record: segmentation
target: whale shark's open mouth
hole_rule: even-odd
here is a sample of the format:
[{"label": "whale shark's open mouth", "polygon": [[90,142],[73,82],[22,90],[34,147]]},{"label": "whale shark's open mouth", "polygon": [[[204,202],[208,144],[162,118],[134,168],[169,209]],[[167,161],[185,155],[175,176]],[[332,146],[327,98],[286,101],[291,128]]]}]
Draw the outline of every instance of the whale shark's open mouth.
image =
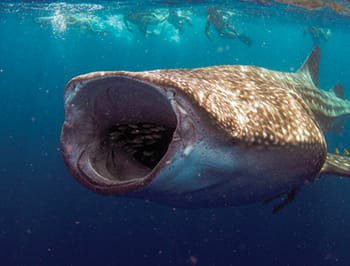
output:
[{"label": "whale shark's open mouth", "polygon": [[91,189],[102,193],[111,194],[126,193],[141,188],[151,181],[154,176],[168,161],[173,150],[178,149],[181,132],[178,121],[185,113],[172,97],[171,90],[163,88],[128,77],[118,76],[105,77],[98,75],[96,76],[74,80],[68,84],[65,94],[65,104],[66,118],[61,135],[62,152],[66,163],[76,178]]}]

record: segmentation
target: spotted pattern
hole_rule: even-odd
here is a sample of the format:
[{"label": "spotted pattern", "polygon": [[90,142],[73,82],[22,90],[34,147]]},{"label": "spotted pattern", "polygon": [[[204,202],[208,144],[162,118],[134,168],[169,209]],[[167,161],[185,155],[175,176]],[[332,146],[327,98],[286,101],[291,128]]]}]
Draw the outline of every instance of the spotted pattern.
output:
[{"label": "spotted pattern", "polygon": [[301,75],[291,74],[287,80],[288,81],[293,80],[293,84],[289,82],[288,86],[292,84],[292,86],[308,105],[314,114],[318,122],[321,126],[324,131],[327,131],[333,129],[334,123],[337,120],[341,119],[350,115],[350,102],[341,98],[337,97],[333,91],[327,91],[321,90],[314,86],[312,82],[308,81],[307,77]]},{"label": "spotted pattern", "polygon": [[275,146],[303,146],[323,150],[325,146],[323,134],[318,125],[312,110],[299,92],[298,86],[302,85],[302,80],[293,79],[292,75],[279,72],[270,71],[266,69],[246,66],[219,66],[206,68],[189,70],[170,70],[141,73],[142,77],[160,85],[177,87],[192,97],[199,106],[207,111],[218,126],[240,143],[259,145],[268,147]]},{"label": "spotted pattern", "polygon": [[143,72],[97,72],[75,78],[71,82],[76,82],[107,76],[126,76],[155,84],[164,87],[173,87],[188,97],[199,109],[203,110],[207,117],[217,129],[230,136],[235,143],[268,149],[279,147],[286,149],[297,149],[302,153],[309,153],[309,158],[313,158],[310,163],[321,166],[326,158],[326,145],[324,137],[324,131],[329,129],[334,119],[340,116],[350,114],[350,103],[337,97],[334,93],[322,91],[315,87],[307,73],[285,73],[252,66],[241,66],[216,66],[204,68],[190,69],[159,70]]},{"label": "spotted pattern", "polygon": [[327,156],[327,160],[325,164],[322,169],[323,174],[335,174],[350,177],[350,159],[349,157],[339,156],[341,155],[328,154]]}]

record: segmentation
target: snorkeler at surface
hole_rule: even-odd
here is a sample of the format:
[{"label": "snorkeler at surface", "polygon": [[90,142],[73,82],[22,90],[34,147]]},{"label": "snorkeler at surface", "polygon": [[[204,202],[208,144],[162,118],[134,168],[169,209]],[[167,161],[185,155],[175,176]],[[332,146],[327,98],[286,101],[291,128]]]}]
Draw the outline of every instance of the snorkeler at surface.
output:
[{"label": "snorkeler at surface", "polygon": [[171,9],[168,16],[167,21],[177,30],[181,33],[183,33],[184,29],[186,24],[191,25],[192,25],[191,21],[192,19],[191,18],[192,14],[193,14],[191,10],[186,10],[188,11],[177,9]]},{"label": "snorkeler at surface", "polygon": [[157,35],[156,31],[151,31],[147,28],[152,25],[157,25],[162,22],[166,20],[169,14],[160,9],[156,9],[152,10],[149,10],[130,12],[124,15],[124,25],[125,23],[127,29],[131,32],[133,32],[132,28],[129,23],[136,25],[140,32],[145,36],[153,35]]},{"label": "snorkeler at surface", "polygon": [[53,16],[41,17],[37,18],[36,21],[40,24],[45,25],[50,24],[54,25],[56,23],[65,25],[64,30],[68,27],[73,27],[71,26],[77,27],[81,29],[88,30],[95,33],[99,33],[103,32],[104,28],[103,21],[98,16],[81,13],[75,13],[71,14],[61,14]]},{"label": "snorkeler at surface", "polygon": [[250,46],[252,45],[252,41],[248,36],[240,34],[236,31],[232,23],[233,12],[227,10],[215,8],[213,7],[208,7],[207,11],[208,15],[206,24],[205,29],[205,33],[208,38],[211,39],[210,32],[210,26],[213,25],[215,29],[221,37],[230,39],[234,39],[238,38],[241,41],[246,45]]},{"label": "snorkeler at surface", "polygon": [[80,27],[80,28],[88,30],[95,33],[100,33],[104,32],[105,24],[104,26],[104,21],[98,16],[92,15],[88,15],[81,13],[77,14],[72,18],[71,26],[72,25],[74,25]]},{"label": "snorkeler at surface", "polygon": [[306,27],[303,34],[304,38],[307,34],[310,34],[314,44],[318,44],[322,41],[328,41],[331,37],[332,34],[330,29],[326,28],[322,28],[314,26],[308,26],[310,27]]}]

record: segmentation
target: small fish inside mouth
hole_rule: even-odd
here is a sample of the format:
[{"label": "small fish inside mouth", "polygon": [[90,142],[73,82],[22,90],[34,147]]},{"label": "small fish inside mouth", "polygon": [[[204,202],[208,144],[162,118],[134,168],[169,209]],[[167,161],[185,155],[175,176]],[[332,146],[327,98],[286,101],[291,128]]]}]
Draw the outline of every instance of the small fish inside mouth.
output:
[{"label": "small fish inside mouth", "polygon": [[174,129],[161,125],[149,123],[137,123],[131,124],[117,124],[109,128],[105,139],[102,140],[101,146],[103,146],[108,154],[107,159],[107,168],[111,168],[115,169],[118,168],[118,159],[116,153],[122,152],[131,159],[135,160],[150,169],[154,168],[164,155],[172,139],[172,134]]}]

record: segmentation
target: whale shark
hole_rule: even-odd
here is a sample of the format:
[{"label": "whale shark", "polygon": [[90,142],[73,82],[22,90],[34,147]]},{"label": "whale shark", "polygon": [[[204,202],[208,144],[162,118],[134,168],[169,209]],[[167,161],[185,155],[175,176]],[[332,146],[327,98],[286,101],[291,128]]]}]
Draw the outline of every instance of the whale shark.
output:
[{"label": "whale shark", "polygon": [[320,47],[316,46],[299,70],[293,73],[277,71],[255,66],[235,65],[226,65],[189,69],[167,69],[138,72],[120,71],[95,72],[78,76],[69,81],[64,92],[65,119],[61,134],[61,149],[64,161],[71,173],[81,184],[98,193],[108,195],[120,195],[148,200],[176,207],[195,208],[237,206],[258,202],[268,202],[279,197],[288,196],[273,210],[278,211],[293,200],[300,188],[325,175],[350,177],[350,158],[327,152],[326,133],[337,129],[350,114],[350,102],[344,98],[341,86],[337,85],[335,90],[324,91],[318,87],[320,56]]}]

